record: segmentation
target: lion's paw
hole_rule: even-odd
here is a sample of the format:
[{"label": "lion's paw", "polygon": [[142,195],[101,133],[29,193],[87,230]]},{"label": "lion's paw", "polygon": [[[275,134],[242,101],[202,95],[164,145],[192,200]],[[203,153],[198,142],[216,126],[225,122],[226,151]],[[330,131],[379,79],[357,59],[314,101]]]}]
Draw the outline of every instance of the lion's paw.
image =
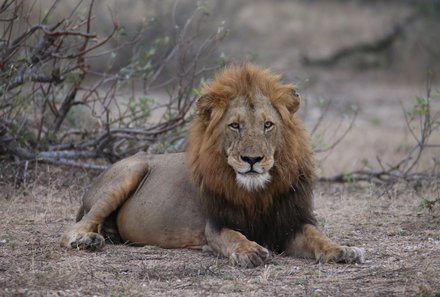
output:
[{"label": "lion's paw", "polygon": [[364,255],[365,253],[364,249],[356,247],[341,246],[337,246],[323,251],[319,257],[318,256],[318,261],[322,263],[336,262],[337,263],[364,263],[365,261]]},{"label": "lion's paw", "polygon": [[270,260],[271,256],[269,251],[265,248],[259,245],[255,242],[250,241],[245,244],[242,244],[238,247],[235,250],[229,257],[230,262],[234,265],[246,268],[251,268],[262,265]]},{"label": "lion's paw", "polygon": [[105,240],[103,236],[97,233],[91,232],[84,233],[79,233],[69,236],[70,235],[63,236],[61,241],[61,245],[70,248],[85,250],[94,251],[102,249],[105,244]]}]

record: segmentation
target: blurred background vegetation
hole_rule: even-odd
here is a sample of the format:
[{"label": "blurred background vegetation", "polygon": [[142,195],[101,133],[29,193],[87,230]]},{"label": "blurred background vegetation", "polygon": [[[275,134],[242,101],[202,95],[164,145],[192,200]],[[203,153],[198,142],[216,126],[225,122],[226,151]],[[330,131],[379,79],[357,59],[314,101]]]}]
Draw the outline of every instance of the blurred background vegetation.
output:
[{"label": "blurred background vegetation", "polygon": [[[187,124],[191,119],[193,104],[199,94],[199,86],[218,68],[231,63],[253,62],[284,74],[285,81],[292,81],[298,85],[303,99],[301,115],[312,132],[321,174],[337,174],[330,181],[342,181],[365,178],[383,181],[404,176],[419,167],[433,176],[438,176],[438,130],[440,53],[439,39],[440,25],[440,1],[317,0],[313,1],[262,0],[232,1],[143,1],[139,0],[93,1],[3,0],[0,4],[0,158],[21,165],[36,161],[102,170],[110,163],[141,150],[158,153],[184,150]],[[343,157],[334,150],[337,145],[344,147]]]}]

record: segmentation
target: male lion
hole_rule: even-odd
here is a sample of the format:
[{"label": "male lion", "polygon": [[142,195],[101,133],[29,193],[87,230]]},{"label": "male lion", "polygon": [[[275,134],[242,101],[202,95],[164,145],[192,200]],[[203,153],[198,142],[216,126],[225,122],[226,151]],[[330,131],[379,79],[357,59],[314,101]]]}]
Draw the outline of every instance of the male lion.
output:
[{"label": "male lion", "polygon": [[186,154],[150,155],[142,152],[114,164],[95,181],[85,196],[75,224],[61,237],[61,245],[69,248],[98,249],[104,245],[104,236],[113,240],[119,239],[138,245],[154,245],[166,248],[190,248],[199,249],[206,245],[214,252],[229,258],[231,263],[245,267],[253,267],[265,263],[270,257],[269,250],[288,255],[313,257],[322,262],[363,262],[363,249],[338,245],[325,236],[316,226],[316,221],[312,211],[312,185],[314,177],[314,167],[309,137],[302,123],[295,114],[299,107],[299,98],[293,85],[281,83],[280,76],[252,65],[228,67],[217,75],[213,81],[204,87],[201,98],[197,101],[197,114],[191,125]]}]

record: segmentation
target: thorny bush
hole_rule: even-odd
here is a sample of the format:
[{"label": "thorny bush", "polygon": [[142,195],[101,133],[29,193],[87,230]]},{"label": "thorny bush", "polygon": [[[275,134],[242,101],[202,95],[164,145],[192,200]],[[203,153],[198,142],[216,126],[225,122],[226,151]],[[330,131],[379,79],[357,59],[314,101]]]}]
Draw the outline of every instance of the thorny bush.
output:
[{"label": "thorny bush", "polygon": [[[221,27],[213,33],[202,32],[208,15],[205,7],[199,6],[184,20],[177,19],[178,1],[172,8],[169,34],[145,41],[145,30],[155,25],[154,21],[143,23],[139,30],[134,33],[128,32],[113,19],[113,27],[107,36],[101,37],[94,33],[94,1],[79,1],[69,15],[60,19],[55,11],[61,1],[56,1],[38,21],[33,21],[33,4],[23,0],[5,0],[0,5],[0,24],[2,28],[0,40],[0,155],[12,156],[21,160],[36,160],[50,163],[101,169],[106,167],[90,160],[115,161],[141,150],[160,151],[165,148],[181,149],[183,142],[182,133],[191,116],[190,109],[197,96],[197,88],[205,73],[216,69],[221,60],[216,57],[216,44],[225,37],[226,31]],[[93,70],[88,63],[95,58],[104,56],[110,63],[118,58],[114,52],[123,47],[132,49],[131,58],[128,63],[115,72]],[[160,100],[153,97],[152,92],[159,89],[168,91]],[[105,69],[113,69],[111,64]]]}]

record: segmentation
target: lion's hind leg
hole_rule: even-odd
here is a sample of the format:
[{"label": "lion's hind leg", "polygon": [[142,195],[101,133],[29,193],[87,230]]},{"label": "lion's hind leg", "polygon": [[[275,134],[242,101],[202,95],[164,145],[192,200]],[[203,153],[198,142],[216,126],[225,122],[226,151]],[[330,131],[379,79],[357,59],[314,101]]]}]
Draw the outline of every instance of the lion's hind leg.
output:
[{"label": "lion's hind leg", "polygon": [[330,240],[324,233],[314,226],[309,224],[305,224],[299,233],[295,234],[295,236],[289,247],[286,249],[286,253],[290,255],[315,258],[317,261],[326,263],[331,262],[356,263],[364,263],[364,250],[356,247],[342,246]]},{"label": "lion's hind leg", "polygon": [[139,153],[129,158],[124,159],[116,163],[100,175],[83,198],[83,203],[77,216],[77,222],[62,235],[60,242],[61,246],[72,248],[91,250],[99,250],[104,246],[105,240],[101,231],[105,231],[107,221],[123,203],[134,193],[148,173],[148,166],[145,153]]}]

